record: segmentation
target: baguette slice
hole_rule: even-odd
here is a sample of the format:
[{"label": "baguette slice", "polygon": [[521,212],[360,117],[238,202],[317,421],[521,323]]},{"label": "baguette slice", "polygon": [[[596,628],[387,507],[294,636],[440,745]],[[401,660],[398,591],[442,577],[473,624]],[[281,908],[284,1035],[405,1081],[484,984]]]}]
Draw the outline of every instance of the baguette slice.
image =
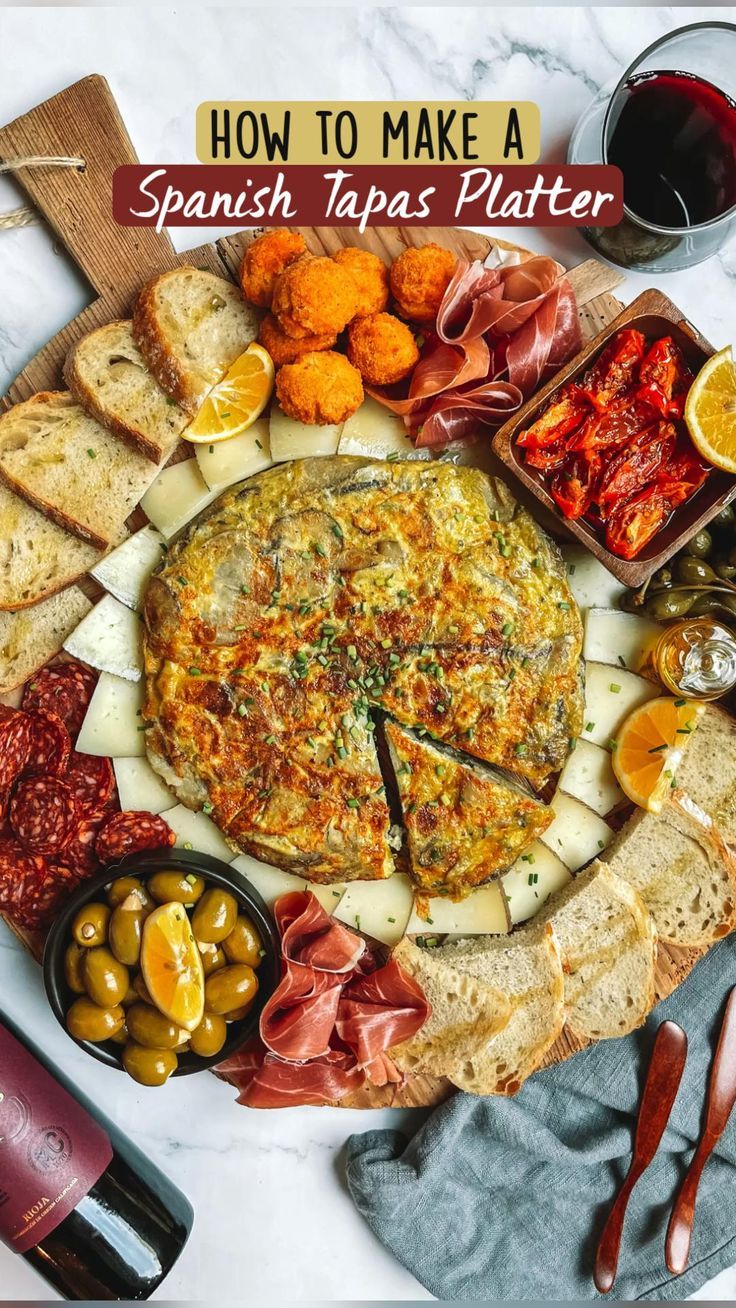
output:
[{"label": "baguette slice", "polygon": [[100,550],[56,524],[0,482],[0,610],[16,611],[37,604],[73,583],[100,560]]},{"label": "baguette slice", "polygon": [[657,937],[653,919],[636,890],[597,860],[559,894],[544,916],[556,935],[563,961],[566,1023],[579,1037],[596,1040],[623,1036],[642,1024],[655,1002],[655,972]]},{"label": "baguette slice", "polygon": [[683,792],[710,816],[725,840],[736,845],[736,721],[728,712],[714,704],[706,704],[696,729],[689,740],[676,776],[677,793]]},{"label": "baguette slice", "polygon": [[506,994],[513,1009],[507,1026],[490,1040],[481,1053],[466,1058],[450,1078],[459,1088],[478,1095],[497,1094],[514,1095],[529,1075],[539,1068],[546,1054],[562,1031],[565,1015],[563,970],[559,948],[552,930],[547,924],[535,924],[518,930],[507,937],[482,938],[446,945],[437,951],[441,959],[456,970]]},{"label": "baguette slice", "polygon": [[392,1048],[390,1054],[400,1069],[407,1073],[421,1073],[452,1078],[467,1058],[479,1056],[489,1040],[507,1025],[512,1011],[510,1002],[502,991],[459,972],[438,956],[442,951],[419,947],[405,937],[394,950],[392,956],[408,974],[418,982],[432,1008],[429,1018],[413,1038]]},{"label": "baguette slice", "polygon": [[64,379],[74,397],[87,413],[115,435],[154,462],[170,457],[190,416],[165,394],[148,371],[144,359],[134,343],[131,321],[116,321],[89,333],[72,348],[65,362]]},{"label": "baguette slice", "polygon": [[259,319],[253,308],[245,301],[239,288],[229,281],[193,267],[184,266],[152,279],[140,292],[133,315],[134,340],[160,387],[191,415],[196,415],[209,390],[220,381],[232,363],[258,335]]},{"label": "baguette slice", "polygon": [[157,473],[150,460],[126,446],[85,413],[68,392],[42,392],[19,404],[0,417],[0,475],[9,487],[62,527],[101,549],[120,539],[122,525]]},{"label": "baguette slice", "polygon": [[0,694],[5,694],[21,685],[60,651],[64,640],[90,610],[92,606],[85,594],[76,586],[72,586],[29,609],[14,613],[6,612],[0,613]]}]

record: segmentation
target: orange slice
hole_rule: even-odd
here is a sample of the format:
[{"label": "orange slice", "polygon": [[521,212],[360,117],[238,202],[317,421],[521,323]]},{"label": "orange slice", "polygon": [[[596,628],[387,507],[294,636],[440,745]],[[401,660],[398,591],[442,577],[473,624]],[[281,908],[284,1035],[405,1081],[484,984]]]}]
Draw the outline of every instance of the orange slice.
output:
[{"label": "orange slice", "polygon": [[636,709],[628,716],[619,731],[612,757],[613,771],[624,793],[637,805],[653,813],[659,813],[675,783],[676,773],[690,738],[704,710],[704,705],[683,699],[661,697],[650,701]]},{"label": "orange slice", "polygon": [[685,409],[685,418],[692,439],[699,452],[708,462],[731,473],[736,473],[736,366],[730,345],[710,358],[699,372],[689,392]]},{"label": "orange slice", "polygon": [[215,443],[231,438],[245,431],[262,413],[272,394],[275,376],[274,364],[266,349],[253,342],[234,362],[223,379],[208,394],[192,423],[184,430],[183,437],[193,443]]},{"label": "orange slice", "polygon": [[183,906],[173,902],[162,905],[151,913],[145,922],[141,953],[141,968],[146,986],[153,1002],[160,1012],[188,1031],[194,1030],[202,1020],[204,1009],[204,976],[201,957],[192,933],[191,922]]}]

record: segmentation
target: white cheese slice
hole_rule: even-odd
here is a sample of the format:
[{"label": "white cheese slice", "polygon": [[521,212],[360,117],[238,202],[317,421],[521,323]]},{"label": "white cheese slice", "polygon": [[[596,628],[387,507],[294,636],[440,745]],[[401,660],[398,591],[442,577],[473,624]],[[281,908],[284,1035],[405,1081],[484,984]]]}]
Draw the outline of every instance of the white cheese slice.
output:
[{"label": "white cheese slice", "polygon": [[143,756],[132,758],[114,758],[113,763],[120,805],[123,810],[143,811],[158,814],[176,805],[176,798]]},{"label": "white cheese slice", "polygon": [[217,497],[218,492],[210,490],[203,477],[196,459],[191,458],[165,468],[155,479],[141,500],[141,507],[153,524],[167,541]]},{"label": "white cheese slice", "polygon": [[583,738],[607,748],[625,719],[634,709],[661,693],[661,689],[648,680],[621,668],[616,668],[596,662],[586,663],[585,674],[585,701]]},{"label": "white cheese slice", "polygon": [[157,529],[150,524],[131,536],[107,555],[91,570],[91,574],[106,591],[131,609],[140,610],[147,584],[151,574],[164,557],[164,539]]},{"label": "white cheese slice", "polygon": [[575,872],[600,854],[613,837],[613,831],[603,819],[580,800],[558,791],[550,803],[556,814],[554,821],[540,839],[564,862],[571,872]]},{"label": "white cheese slice", "polygon": [[565,863],[541,841],[537,841],[501,878],[501,885],[507,902],[509,916],[513,925],[527,920],[537,913],[549,897],[564,887],[571,878],[571,872]]},{"label": "white cheese slice", "polygon": [[[281,895],[297,891],[303,891],[309,888],[306,882],[297,876],[259,861],[246,854],[242,854],[233,860],[232,866],[238,869],[251,883],[261,896],[269,909]],[[339,897],[334,902],[339,902]]]},{"label": "white cheese slice", "polygon": [[457,902],[437,897],[430,901],[428,919],[422,918],[414,909],[407,925],[406,934],[456,934],[465,935],[488,934],[507,934],[510,928],[505,896],[498,880],[474,890],[466,899]]},{"label": "white cheese slice", "polygon": [[307,882],[305,888],[313,894],[326,912],[334,915],[336,909],[340,904],[346,889],[346,883],[341,883],[325,885]]},{"label": "white cheese slice", "polygon": [[271,457],[274,463],[289,461],[293,459],[334,455],[337,451],[343,424],[333,425],[309,425],[301,423],[287,416],[278,405],[274,404],[270,416],[270,445]]},{"label": "white cheese slice", "polygon": [[221,492],[230,486],[271,466],[270,440],[268,419],[262,418],[255,421],[247,430],[236,436],[211,444],[199,444],[195,446],[195,454],[200,471],[208,487],[215,492]]},{"label": "white cheese slice", "polygon": [[403,420],[371,397],[367,397],[362,405],[344,424],[337,451],[339,455],[358,456],[384,460],[391,456],[403,459],[431,459],[431,450],[416,448],[407,433]]},{"label": "white cheese slice", "polygon": [[189,849],[217,858],[227,863],[234,862],[235,855],[226,842],[221,832],[206,814],[190,810],[185,806],[180,804],[160,814],[176,834],[176,847]]},{"label": "white cheese slice", "polygon": [[585,739],[579,739],[568,758],[559,780],[559,789],[581,801],[603,817],[626,799],[617,782],[612,768],[610,751]]},{"label": "white cheese slice", "polygon": [[385,880],[373,881],[351,881],[348,885],[333,915],[348,926],[357,929],[387,945],[394,945],[402,938],[413,909],[413,891],[410,879],[405,875],[396,873]]},{"label": "white cheese slice", "polygon": [[583,546],[570,544],[562,547],[563,558],[566,564],[568,583],[575,599],[581,609],[585,610],[592,607],[615,608],[627,588],[620,582]]},{"label": "white cheese slice", "polygon": [[143,672],[142,628],[140,615],[126,606],[113,596],[107,593],[90,611],[64,641],[64,649],[72,656],[99,670],[133,681],[139,681]]},{"label": "white cheese slice", "polygon": [[79,752],[110,757],[145,757],[145,742],[142,718],[142,709],[144,697],[143,681],[135,682],[102,672],[98,680],[75,746]]},{"label": "white cheese slice", "polygon": [[585,629],[583,656],[586,660],[609,664],[634,671],[640,668],[652,644],[662,633],[662,626],[645,617],[612,609],[590,608],[585,616]]}]

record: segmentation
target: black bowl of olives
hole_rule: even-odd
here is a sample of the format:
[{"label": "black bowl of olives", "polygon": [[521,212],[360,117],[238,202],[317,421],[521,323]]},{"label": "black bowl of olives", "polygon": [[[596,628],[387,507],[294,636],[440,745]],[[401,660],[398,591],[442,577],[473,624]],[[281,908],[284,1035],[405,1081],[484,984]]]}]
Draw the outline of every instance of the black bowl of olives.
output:
[{"label": "black bowl of olives", "polygon": [[131,855],[81,884],[62,910],[48,936],[43,959],[45,990],[57,1020],[77,1043],[99,1061],[126,1072],[142,1085],[162,1085],[171,1075],[186,1075],[211,1067],[230,1056],[256,1033],[261,1009],[278,982],[280,948],[274,924],[263,900],[242,874],[214,857],[184,850],[162,849]]}]

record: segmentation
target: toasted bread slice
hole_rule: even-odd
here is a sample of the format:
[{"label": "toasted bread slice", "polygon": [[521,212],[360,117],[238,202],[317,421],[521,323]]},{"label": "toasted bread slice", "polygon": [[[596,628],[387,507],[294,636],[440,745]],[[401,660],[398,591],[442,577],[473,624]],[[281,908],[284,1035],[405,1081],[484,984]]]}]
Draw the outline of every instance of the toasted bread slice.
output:
[{"label": "toasted bread slice", "polygon": [[546,924],[535,924],[520,929],[506,937],[488,937],[446,945],[439,952],[440,958],[456,970],[505,993],[512,1007],[512,1013],[507,1025],[489,1041],[481,1053],[467,1058],[454,1070],[450,1079],[460,1088],[474,1094],[514,1095],[529,1075],[537,1069],[562,1030],[565,1018],[564,981],[560,951],[551,927]]},{"label": "toasted bread slice", "polygon": [[707,813],[725,840],[736,845],[736,720],[728,712],[714,704],[706,704],[697,726],[688,743],[676,776],[676,791],[669,809],[677,810],[676,798],[680,794],[687,795],[699,808]]},{"label": "toasted bread slice", "polygon": [[72,348],[65,362],[64,375],[67,386],[84,410],[115,435],[155,462],[169,458],[182,432],[190,420],[189,415],[164,393],[149,372],[143,358],[134,343],[131,321],[116,321],[89,333]]},{"label": "toasted bread slice", "polygon": [[596,860],[559,894],[545,913],[545,920],[551,924],[560,948],[563,963],[566,1023],[578,1037],[598,1040],[625,1035],[642,1024],[655,1002],[655,972],[657,937],[653,919],[636,891],[601,862]]},{"label": "toasted bread slice", "polygon": [[501,990],[458,972],[439,957],[437,949],[421,948],[405,937],[393,951],[393,957],[407,973],[418,982],[431,1006],[431,1014],[420,1030],[412,1039],[392,1048],[390,1053],[399,1068],[405,1072],[450,1077],[468,1057],[479,1055],[489,1040],[507,1025],[512,1011],[510,1002]]},{"label": "toasted bread slice", "polygon": [[232,363],[257,336],[260,318],[252,306],[246,303],[239,288],[229,281],[193,267],[184,266],[152,279],[140,292],[133,315],[133,333],[136,344],[160,387],[192,416],[196,414],[210,389],[220,381]]},{"label": "toasted bread slice", "polygon": [[0,477],[13,490],[61,526],[102,550],[120,538],[122,525],[156,475],[156,466],[146,457],[134,451],[87,415],[68,392],[42,392],[19,404],[0,417]]},{"label": "toasted bread slice", "polygon": [[6,612],[0,613],[0,694],[5,694],[19,687],[61,650],[62,643],[93,606],[86,596],[77,586],[72,586],[29,609],[14,613]]},{"label": "toasted bread slice", "polygon": [[57,525],[25,500],[0,483],[0,610],[14,611],[37,604],[73,583],[100,560],[101,555],[98,549]]}]

